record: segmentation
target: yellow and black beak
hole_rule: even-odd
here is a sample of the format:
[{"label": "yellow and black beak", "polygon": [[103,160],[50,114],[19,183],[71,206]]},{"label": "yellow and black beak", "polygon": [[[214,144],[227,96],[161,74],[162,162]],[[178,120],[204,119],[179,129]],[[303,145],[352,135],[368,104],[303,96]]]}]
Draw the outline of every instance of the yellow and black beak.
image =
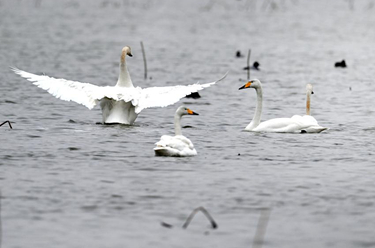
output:
[{"label": "yellow and black beak", "polygon": [[253,81],[250,81],[244,85],[243,86],[239,88],[239,90],[249,88],[251,86],[252,82]]},{"label": "yellow and black beak", "polygon": [[191,115],[200,115],[198,113],[191,111],[193,110],[187,109],[188,114]]}]

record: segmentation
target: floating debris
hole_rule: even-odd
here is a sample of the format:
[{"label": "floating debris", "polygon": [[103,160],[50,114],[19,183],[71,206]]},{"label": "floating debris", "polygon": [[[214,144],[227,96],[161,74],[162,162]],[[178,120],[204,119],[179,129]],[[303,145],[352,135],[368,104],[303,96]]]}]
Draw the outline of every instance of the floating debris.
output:
[{"label": "floating debris", "polygon": [[191,213],[182,227],[185,229],[186,229],[197,212],[200,211],[207,217],[210,222],[213,229],[215,229],[219,226],[217,224],[208,212],[204,207],[198,207]]},{"label": "floating debris", "polygon": [[[182,228],[186,229],[197,212],[200,211],[207,217],[210,222],[212,228],[215,229],[219,226],[217,224],[215,221],[212,217],[204,207],[199,207],[195,209],[194,209],[192,213],[190,214],[185,222],[182,227]],[[161,222],[162,227],[171,228],[173,227],[173,225],[163,222]]]},{"label": "floating debris", "polygon": [[8,121],[4,121],[4,122],[0,124],[0,127],[7,123],[8,123],[10,128],[12,129],[12,127],[11,122],[7,120]]}]

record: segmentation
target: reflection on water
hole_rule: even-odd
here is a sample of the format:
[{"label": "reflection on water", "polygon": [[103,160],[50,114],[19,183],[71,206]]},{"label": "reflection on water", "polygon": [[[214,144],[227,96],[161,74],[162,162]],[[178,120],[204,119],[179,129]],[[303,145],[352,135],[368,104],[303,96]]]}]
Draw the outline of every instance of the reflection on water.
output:
[{"label": "reflection on water", "polygon": [[[182,1],[177,5],[171,1],[87,1],[19,1],[1,0],[0,5],[0,121],[11,120],[14,129],[1,126],[0,170],[2,233],[2,247],[203,247],[250,247],[254,240],[259,217],[263,209],[272,209],[264,238],[264,247],[323,247],[375,247],[373,235],[374,223],[373,163],[374,143],[373,67],[374,9],[370,2],[362,1],[235,1]],[[229,71],[227,78],[213,87],[201,91],[199,99],[187,98],[172,106],[156,109],[146,109],[139,116],[134,126],[95,124],[101,120],[100,108],[89,110],[78,104],[61,101],[13,74],[8,66],[15,66],[30,72],[100,85],[114,85],[117,79],[119,54],[123,45],[130,45],[134,56],[127,61],[134,85],[144,87],[211,82]],[[246,57],[236,58],[236,51],[246,54],[249,48],[252,52],[250,64],[257,60],[262,66],[260,70],[252,70],[250,75],[263,81],[264,95],[263,120],[305,113],[305,84],[312,83],[315,93],[312,97],[311,112],[321,125],[331,129],[319,134],[271,134],[243,132],[255,112],[256,96],[254,91],[237,91],[247,78]],[[153,147],[162,134],[174,134],[172,118],[177,107],[182,104],[189,106],[201,114],[198,118],[184,120],[184,134],[194,142],[199,156],[186,158],[154,157]],[[186,220],[186,215],[199,206],[206,207],[220,228],[207,231],[207,220],[198,213],[187,230],[161,227],[162,222],[176,225]],[[140,41],[144,43],[148,61],[148,74],[152,79],[143,80],[143,62]],[[335,68],[334,63],[345,59],[347,68]]]}]

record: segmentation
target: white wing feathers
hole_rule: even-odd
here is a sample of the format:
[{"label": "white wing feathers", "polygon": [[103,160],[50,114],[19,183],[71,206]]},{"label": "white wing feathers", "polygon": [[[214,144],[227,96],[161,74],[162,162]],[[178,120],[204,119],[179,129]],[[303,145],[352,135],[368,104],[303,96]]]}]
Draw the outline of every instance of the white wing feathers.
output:
[{"label": "white wing feathers", "polygon": [[29,81],[33,82],[33,84],[47,91],[57,98],[67,101],[73,101],[83,105],[90,109],[92,109],[99,101],[105,97],[119,101],[132,102],[135,107],[135,111],[138,115],[144,108],[159,107],[164,107],[175,103],[187,95],[198,91],[208,87],[224,79],[228,73],[218,80],[214,82],[203,84],[195,84],[184,86],[182,85],[166,87],[152,87],[143,89],[139,87],[132,88],[105,86],[105,87],[93,85],[88,83],[84,83],[62,79],[58,79],[43,75],[37,75],[20,70],[16,68],[11,68],[14,72]]},{"label": "white wing feathers", "polygon": [[101,87],[86,83],[82,83],[63,79],[58,79],[51,77],[43,75],[37,75],[20,70],[16,68],[11,68],[14,72],[29,81],[33,82],[33,84],[47,91],[54,96],[62,100],[69,101],[73,101],[83,105],[91,109],[96,105],[98,100],[96,92],[100,92],[102,87]]}]

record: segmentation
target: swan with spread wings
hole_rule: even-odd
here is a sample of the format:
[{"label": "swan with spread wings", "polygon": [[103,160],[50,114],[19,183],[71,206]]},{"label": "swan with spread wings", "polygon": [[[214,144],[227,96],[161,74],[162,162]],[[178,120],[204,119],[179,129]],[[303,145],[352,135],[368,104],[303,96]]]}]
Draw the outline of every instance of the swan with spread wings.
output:
[{"label": "swan with spread wings", "polygon": [[146,88],[134,87],[126,63],[126,56],[132,57],[131,48],[126,45],[122,50],[120,62],[120,70],[118,80],[116,86],[97,86],[92,84],[62,79],[58,79],[44,75],[37,75],[20,70],[16,68],[11,68],[15,73],[31,82],[35,85],[47,91],[54,96],[62,100],[75,102],[83,105],[90,109],[95,107],[99,103],[102,110],[102,123],[107,124],[116,123],[132,125],[136,119],[138,115],[143,109],[155,107],[165,107],[175,103],[185,96],[211,86],[225,78],[227,73],[220,79],[210,83],[200,84],[182,85],[163,87],[152,87]]}]

